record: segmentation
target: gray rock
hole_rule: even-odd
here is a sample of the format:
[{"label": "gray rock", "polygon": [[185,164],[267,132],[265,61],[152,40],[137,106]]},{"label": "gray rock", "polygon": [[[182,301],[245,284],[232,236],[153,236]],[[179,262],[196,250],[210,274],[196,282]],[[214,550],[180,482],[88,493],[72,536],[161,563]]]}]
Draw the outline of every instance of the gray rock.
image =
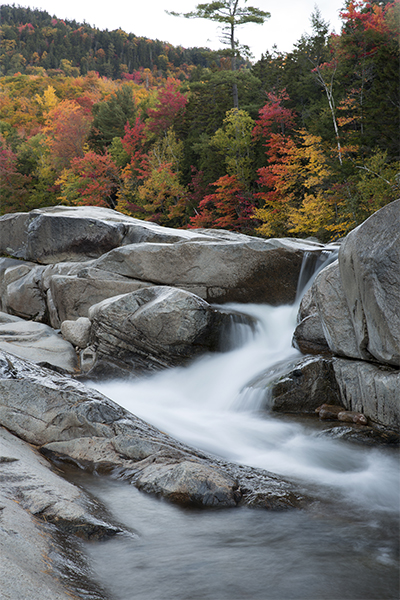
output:
[{"label": "gray rock", "polygon": [[266,302],[274,305],[290,303],[294,301],[296,294],[297,282],[305,246],[295,241],[285,244],[277,240],[264,240],[253,238],[251,242],[211,241],[191,241],[172,244],[134,244],[115,249],[103,256],[94,263],[97,268],[135,279],[161,285],[173,286],[193,293],[210,302]]},{"label": "gray rock", "polygon": [[185,460],[174,465],[154,462],[141,472],[136,481],[137,487],[144,491],[157,494],[161,494],[170,500],[183,505],[187,504],[214,507],[222,506],[227,507],[235,507],[241,499],[241,494],[238,490],[239,486],[238,482],[218,469],[189,460]]},{"label": "gray rock", "polygon": [[182,231],[166,228],[129,217],[110,209],[99,207],[71,207],[57,206],[55,207],[36,209],[28,213],[14,213],[0,217],[0,253],[45,264],[49,264],[62,261],[79,261],[95,258],[115,247],[125,244],[141,242],[173,242],[190,239],[208,239],[203,235],[189,231]]},{"label": "gray rock", "polygon": [[72,320],[82,317],[87,317],[91,306],[111,297],[151,286],[150,284],[130,279],[97,269],[84,269],[72,275],[52,275],[50,282],[50,292],[53,303],[56,309],[59,321]]},{"label": "gray rock", "polygon": [[[97,210],[89,207],[53,207],[33,210],[29,213],[6,215],[0,218],[0,251],[27,260],[32,260],[44,264],[72,260],[84,260],[97,257],[122,243],[125,232],[124,222],[109,222],[107,209],[101,209]],[[102,213],[105,218],[101,218]]]},{"label": "gray rock", "polygon": [[333,365],[337,382],[340,389],[341,401],[347,410],[363,413],[371,421],[398,431],[400,426],[400,372],[396,369],[366,362],[341,359],[334,359]]},{"label": "gray rock", "polygon": [[96,348],[99,360],[112,361],[129,372],[139,372],[144,369],[165,367],[179,365],[202,353],[221,349],[223,342],[223,335],[233,318],[252,325],[251,318],[212,307],[198,296],[182,290],[164,286],[156,286],[108,299],[90,308],[89,317],[92,323],[91,336],[91,343]]},{"label": "gray rock", "polygon": [[9,314],[8,313],[0,312],[0,324],[13,323],[20,322],[21,320],[20,318]]},{"label": "gray rock", "polygon": [[[6,297],[6,291],[7,287],[4,283],[4,275],[7,270],[12,267],[20,266],[24,264],[23,262],[12,258],[4,257],[0,257],[0,311],[6,312],[4,305],[5,295]],[[24,274],[28,273],[25,269]]]},{"label": "gray rock", "polygon": [[366,445],[384,445],[399,446],[399,434],[386,429],[380,429],[376,427],[355,425],[345,425],[331,427],[325,430],[320,433],[321,437],[330,437],[334,439],[339,439]]},{"label": "gray rock", "polygon": [[382,363],[400,367],[400,200],[396,200],[375,213],[346,237],[339,254],[340,272],[358,347],[362,358],[376,360]]},{"label": "gray rock", "polygon": [[41,452],[54,460],[67,460],[100,472],[111,472],[117,468],[120,475],[124,476],[145,491],[161,495],[179,503],[209,506],[230,506],[240,504],[261,505],[271,508],[284,508],[290,506],[297,506],[302,498],[295,488],[284,480],[261,470],[247,469],[209,457],[177,441],[136,417],[101,394],[85,387],[73,379],[64,377],[6,353],[0,353],[0,424],[26,441],[41,447]]},{"label": "gray rock", "polygon": [[330,352],[328,344],[326,340],[322,323],[315,300],[313,287],[311,287],[306,292],[302,298],[297,315],[297,322],[293,337],[292,345],[304,354],[319,354],[325,352]]},{"label": "gray rock", "polygon": [[5,485],[0,490],[1,535],[0,540],[0,577],[2,590],[1,597],[8,600],[19,600],[23,599],[36,600],[71,600],[71,594],[58,582],[58,574],[49,570],[49,556],[52,550],[53,540],[51,536],[38,528],[34,518],[28,513],[13,499],[8,498],[5,494]]},{"label": "gray rock", "polygon": [[83,375],[84,374],[88,373],[94,366],[96,362],[97,358],[97,353],[93,346],[88,346],[79,352],[80,371]]},{"label": "gray rock", "polygon": [[[46,311],[46,305],[42,291],[38,285],[42,269],[34,263],[13,259],[6,257],[0,257],[0,308],[3,312],[14,313],[18,316],[26,318],[32,318],[37,317],[36,320],[41,320],[45,317]],[[22,278],[26,286],[26,290],[19,283]],[[34,269],[39,269],[37,275],[33,276]]]},{"label": "gray rock", "polygon": [[315,414],[315,409],[322,403],[336,404],[340,402],[340,392],[336,381],[331,359],[320,356],[310,356],[296,361],[276,366],[266,370],[249,383],[247,387],[251,390],[259,391],[261,402],[261,407],[272,411],[290,413]]},{"label": "gray rock", "polygon": [[357,344],[354,330],[341,280],[338,261],[336,261],[324,269],[323,269],[317,277],[312,287],[312,291],[320,318],[324,335],[331,351],[340,356],[345,356],[353,358],[361,358],[359,348]]},{"label": "gray rock", "polygon": [[61,325],[61,332],[64,338],[73,345],[81,348],[85,348],[88,346],[90,335],[91,323],[89,319],[85,317],[81,317],[74,321],[68,320],[64,321]]},{"label": "gray rock", "polygon": [[116,534],[120,529],[94,515],[103,511],[97,504],[76,487],[55,474],[48,462],[28,444],[20,440],[4,429],[0,427],[0,468],[2,483],[0,490],[0,517],[1,525],[0,548],[0,579],[2,583],[2,597],[12,600],[67,600],[75,592],[71,581],[64,587],[60,581],[64,576],[58,569],[72,568],[79,569],[81,590],[85,590],[85,564],[81,553],[69,552],[68,558],[60,552],[54,534],[54,527],[49,528],[47,524],[52,523],[58,530],[68,534],[72,533],[86,539],[102,539]]},{"label": "gray rock", "polygon": [[338,260],[320,271],[312,286],[304,296],[300,305],[297,320],[298,321],[293,338],[293,345],[304,353],[311,353],[330,352],[340,356],[345,356],[353,358],[362,358],[356,338],[341,279]]},{"label": "gray rock", "polygon": [[23,263],[19,261],[21,265],[7,268],[3,276],[2,286],[4,290],[2,303],[5,311],[23,318],[40,322],[48,323],[48,314],[46,296],[41,285],[41,278],[44,268],[30,263]]},{"label": "gray rock", "polygon": [[[74,310],[74,304],[69,301],[68,295],[59,295],[53,298],[52,289],[52,283],[53,279],[65,277],[69,277],[75,280],[80,272],[86,272],[86,269],[91,267],[92,261],[80,262],[72,262],[70,261],[46,266],[43,271],[41,285],[43,290],[46,295],[46,299],[50,325],[56,329],[60,329],[62,320],[75,319],[81,316],[87,316],[87,306],[85,297],[76,297],[72,300],[78,303],[78,310]],[[79,311],[80,305],[83,305],[83,311]],[[69,307],[65,311],[64,307]]]},{"label": "gray rock", "polygon": [[62,369],[71,373],[75,372],[77,368],[77,357],[73,347],[70,343],[64,340],[51,328],[45,324],[28,321],[21,319],[5,320],[3,317],[3,322],[0,321],[0,349],[18,356],[32,361],[36,363],[46,363]]},{"label": "gray rock", "polygon": [[30,213],[13,213],[0,216],[0,254],[10,255],[16,258],[26,259],[27,255],[26,249],[27,243],[27,229],[30,218]]},{"label": "gray rock", "polygon": [[0,462],[0,467],[7,497],[11,498],[18,498],[20,506],[38,519],[55,524],[60,529],[87,539],[100,539],[117,534],[119,529],[95,517],[94,513],[99,512],[100,508],[94,501],[89,499],[81,490],[54,473],[49,462],[29,445],[16,437],[3,428],[0,428],[1,453]]}]

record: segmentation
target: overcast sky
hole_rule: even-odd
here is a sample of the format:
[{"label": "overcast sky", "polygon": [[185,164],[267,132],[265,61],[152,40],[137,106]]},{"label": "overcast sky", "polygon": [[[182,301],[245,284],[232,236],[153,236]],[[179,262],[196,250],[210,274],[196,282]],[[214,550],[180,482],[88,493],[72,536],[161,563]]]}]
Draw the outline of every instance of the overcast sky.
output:
[{"label": "overcast sky", "polygon": [[[112,30],[121,28],[128,33],[168,42],[185,47],[206,46],[215,49],[220,48],[217,24],[201,19],[191,20],[169,16],[165,13],[166,9],[177,12],[188,12],[198,4],[200,0],[110,0],[103,2],[96,0],[37,0],[15,1],[22,6],[42,9],[62,19],[74,19],[79,22],[85,21],[89,24],[99,28]],[[262,25],[247,24],[238,30],[238,38],[240,42],[249,45],[256,59],[260,58],[261,54],[276,44],[279,51],[288,52],[303,33],[311,31],[309,18],[317,4],[324,20],[330,22],[331,30],[340,31],[339,10],[344,6],[344,0],[249,0],[249,4],[271,13],[271,18]]]}]

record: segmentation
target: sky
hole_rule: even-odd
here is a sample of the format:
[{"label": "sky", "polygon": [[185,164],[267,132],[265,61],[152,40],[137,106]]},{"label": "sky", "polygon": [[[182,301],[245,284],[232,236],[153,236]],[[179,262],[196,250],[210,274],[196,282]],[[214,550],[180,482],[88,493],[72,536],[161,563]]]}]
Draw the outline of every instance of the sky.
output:
[{"label": "sky", "polygon": [[[96,0],[26,0],[16,0],[15,4],[26,7],[43,9],[59,18],[74,20],[87,23],[98,28],[112,30],[120,28],[128,33],[168,42],[176,46],[190,47],[201,46],[217,49],[222,46],[218,38],[218,27],[216,23],[200,19],[185,19],[167,15],[165,11],[188,12],[194,9],[200,0],[114,0],[103,2]],[[324,20],[329,21],[331,30],[339,33],[340,29],[339,11],[344,5],[344,0],[249,0],[249,6],[254,6],[271,13],[271,17],[262,25],[248,24],[238,29],[237,36],[240,42],[249,46],[256,60],[260,59],[262,52],[271,51],[274,43],[281,52],[290,52],[295,42],[299,40],[302,34],[311,32],[310,16],[317,4]]]}]

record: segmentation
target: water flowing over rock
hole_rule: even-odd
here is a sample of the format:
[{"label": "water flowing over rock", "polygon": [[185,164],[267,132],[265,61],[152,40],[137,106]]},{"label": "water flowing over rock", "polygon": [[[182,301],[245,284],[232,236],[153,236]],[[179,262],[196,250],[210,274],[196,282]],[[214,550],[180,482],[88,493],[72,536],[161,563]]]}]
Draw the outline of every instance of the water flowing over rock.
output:
[{"label": "water flowing over rock", "polygon": [[[64,590],[41,572],[42,563],[33,548],[47,554],[52,543],[51,536],[38,534],[33,516],[55,531],[96,539],[119,534],[119,526],[100,516],[101,508],[49,469],[44,456],[55,465],[69,463],[94,472],[124,479],[143,491],[185,506],[212,507],[246,506],[279,509],[307,506],[311,501],[294,483],[261,469],[234,464],[179,442],[64,372],[93,377],[128,376],[188,363],[203,354],[232,348],[228,333],[233,322],[254,330],[254,318],[210,303],[231,301],[278,304],[294,302],[302,260],[309,252],[314,263],[324,254],[322,244],[298,240],[264,240],[223,230],[174,230],[128,217],[111,210],[92,207],[56,207],[0,217],[0,255],[0,295],[0,403],[0,439],[2,454],[0,466],[7,485],[1,493],[2,539],[8,553],[0,569],[13,593],[12,600],[65,600]],[[345,238],[337,261],[322,271],[302,300],[294,340],[301,352],[313,354],[264,371],[247,384],[247,389],[262,396],[261,408],[278,412],[314,415],[317,407],[324,403],[338,405],[335,415],[348,423],[321,433],[344,439],[367,439],[375,443],[391,443],[396,440],[389,430],[399,428],[400,367],[400,257],[399,235],[400,200],[373,216]]]},{"label": "water flowing over rock", "polygon": [[97,353],[97,364],[93,369],[98,372],[100,363],[110,366],[111,362],[121,369],[125,369],[128,374],[143,370],[180,365],[202,353],[228,348],[228,338],[231,322],[245,323],[250,329],[254,324],[251,318],[234,312],[212,307],[198,296],[182,290],[165,286],[156,286],[108,299],[91,307],[89,311],[89,317],[92,323],[91,334],[91,342]]},{"label": "water flowing over rock", "polygon": [[302,499],[296,488],[283,480],[264,471],[244,470],[240,471],[237,466],[212,458],[177,441],[136,417],[101,394],[70,378],[54,373],[6,353],[0,353],[0,424],[24,440],[38,447],[43,454],[53,460],[67,460],[100,472],[112,472],[116,469],[141,489],[163,496],[180,503],[207,506],[235,506],[239,504],[251,504],[256,496],[258,503],[264,502],[266,507],[285,508],[300,504]]}]

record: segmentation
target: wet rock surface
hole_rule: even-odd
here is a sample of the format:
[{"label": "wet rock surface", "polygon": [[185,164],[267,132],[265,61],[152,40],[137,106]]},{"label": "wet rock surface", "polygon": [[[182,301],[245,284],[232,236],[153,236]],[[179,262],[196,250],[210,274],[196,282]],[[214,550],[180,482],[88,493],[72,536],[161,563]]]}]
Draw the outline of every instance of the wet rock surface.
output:
[{"label": "wet rock surface", "polygon": [[289,507],[301,502],[293,486],[282,479],[261,470],[252,487],[233,474],[238,474],[237,467],[226,462],[216,460],[177,441],[136,417],[99,393],[70,378],[62,376],[2,352],[0,356],[0,393],[2,400],[0,407],[0,423],[22,439],[39,447],[41,452],[54,461],[68,461],[97,472],[117,472],[133,482],[139,488],[168,498],[179,503],[206,506],[232,506],[240,504],[251,504],[254,488],[258,489],[257,496],[259,503],[264,498],[266,506]]},{"label": "wet rock surface", "polygon": [[340,398],[339,388],[337,384],[331,360],[322,356],[302,358],[289,364],[282,365],[282,369],[269,369],[250,383],[249,387],[255,389],[265,389],[267,393],[265,398],[264,407],[275,412],[313,414],[321,402],[337,402]]}]

